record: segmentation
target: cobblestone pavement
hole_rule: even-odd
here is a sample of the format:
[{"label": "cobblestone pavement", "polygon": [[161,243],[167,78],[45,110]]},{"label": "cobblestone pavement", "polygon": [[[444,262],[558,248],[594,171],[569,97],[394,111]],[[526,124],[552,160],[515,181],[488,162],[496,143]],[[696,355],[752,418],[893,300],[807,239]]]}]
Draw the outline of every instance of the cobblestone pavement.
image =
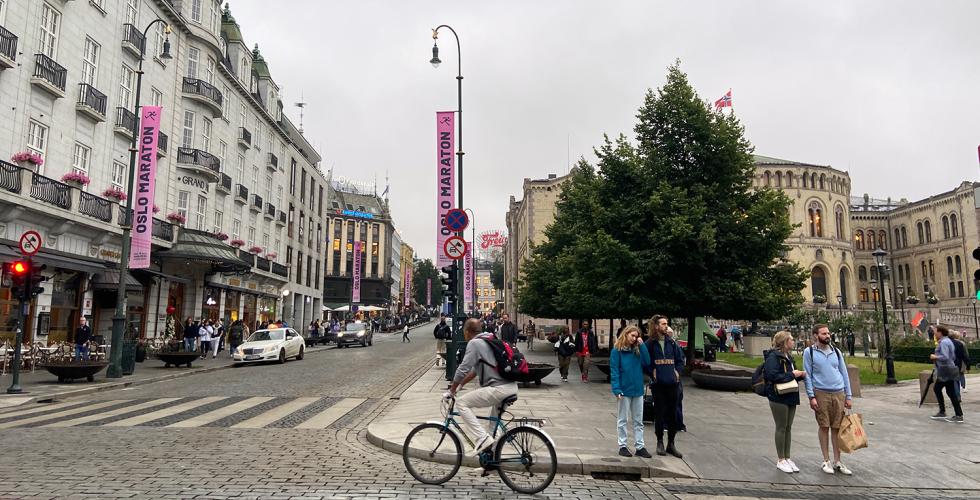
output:
[{"label": "cobblestone pavement", "polygon": [[[0,498],[52,497],[143,498],[512,498],[516,496],[494,475],[483,478],[477,470],[462,468],[455,478],[441,487],[415,484],[397,455],[383,451],[366,442],[366,427],[433,361],[431,342],[424,341],[423,329],[412,344],[400,344],[395,336],[376,339],[375,346],[365,349],[333,349],[284,365],[246,367],[62,401],[0,411]],[[837,489],[710,481],[595,479],[587,476],[559,475],[541,498],[702,498],[724,496],[783,498],[906,498],[969,497],[972,492],[924,490]],[[258,419],[258,428],[235,427]]]}]

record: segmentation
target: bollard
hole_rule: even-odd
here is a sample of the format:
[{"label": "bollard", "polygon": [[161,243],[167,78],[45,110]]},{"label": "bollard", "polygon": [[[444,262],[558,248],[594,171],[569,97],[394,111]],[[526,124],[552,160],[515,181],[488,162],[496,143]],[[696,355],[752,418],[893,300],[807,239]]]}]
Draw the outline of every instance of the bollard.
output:
[{"label": "bollard", "polygon": [[857,366],[848,364],[847,367],[848,376],[851,389],[852,397],[853,398],[861,397],[861,388],[860,371]]},{"label": "bollard", "polygon": [[[919,392],[920,398],[928,383],[929,378],[932,374],[932,370],[924,370],[919,372]],[[932,387],[929,387],[928,393],[927,393],[923,404],[938,404]]]}]

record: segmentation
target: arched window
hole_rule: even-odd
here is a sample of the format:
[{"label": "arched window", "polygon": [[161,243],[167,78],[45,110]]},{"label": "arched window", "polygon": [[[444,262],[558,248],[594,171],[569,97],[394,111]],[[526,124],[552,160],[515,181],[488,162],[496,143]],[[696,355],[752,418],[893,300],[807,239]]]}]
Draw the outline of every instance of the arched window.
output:
[{"label": "arched window", "polygon": [[848,289],[847,282],[848,276],[847,269],[842,267],[839,272],[839,294],[841,302],[841,306],[847,306],[848,302],[847,289]]},{"label": "arched window", "polygon": [[786,181],[786,186],[788,187],[792,187],[793,185],[793,176],[792,172],[788,171],[785,173]]},{"label": "arched window", "polygon": [[825,186],[825,180],[826,178],[824,174],[821,174],[819,178],[819,188],[822,190],[826,189]]},{"label": "arched window", "polygon": [[961,259],[959,255],[955,255],[955,270],[957,275],[961,275],[962,273],[962,264]]},{"label": "arched window", "polygon": [[908,245],[907,240],[907,234],[906,227],[903,225],[901,228],[901,247],[906,249]]},{"label": "arched window", "polygon": [[884,230],[880,230],[879,233],[879,238],[878,243],[880,248],[887,250],[888,245],[887,244],[887,234]]},{"label": "arched window", "polygon": [[765,171],[763,176],[764,178],[764,182],[767,187],[771,186],[771,174],[769,171]]},{"label": "arched window", "polygon": [[877,248],[876,241],[875,230],[868,230],[866,233],[867,242],[867,246],[868,250],[873,250]]},{"label": "arched window", "polygon": [[823,237],[822,224],[822,207],[816,200],[810,203],[808,210],[808,220],[810,232],[810,236],[817,237]]},{"label": "arched window", "polygon": [[910,270],[909,264],[905,264],[905,276],[907,280],[911,283],[912,279],[912,274]]},{"label": "arched window", "polygon": [[776,187],[781,188],[782,186],[782,172],[778,170],[775,174],[775,177]]},{"label": "arched window", "polygon": [[808,186],[808,175],[805,173],[801,175],[802,186],[803,188],[807,188]]},{"label": "arched window", "polygon": [[811,189],[816,189],[817,187],[817,174],[812,172],[811,176],[810,181],[811,179],[811,186],[810,184]]},{"label": "arched window", "polygon": [[878,280],[878,270],[877,266],[871,266],[870,269],[870,276],[871,280],[879,281]]},{"label": "arched window", "polygon": [[947,268],[947,272],[950,277],[954,276],[953,275],[953,261],[952,257],[948,256],[946,258]]},{"label": "arched window", "polygon": [[894,231],[894,237],[896,245],[896,249],[901,248],[901,244],[900,233],[899,228],[895,228]]},{"label": "arched window", "polygon": [[931,242],[932,238],[931,237],[931,225],[929,220],[925,220],[924,223],[926,243],[927,243]]},{"label": "arched window", "polygon": [[857,230],[854,237],[855,241],[854,245],[857,250],[864,250],[865,248],[864,238],[864,234],[862,230]]},{"label": "arched window", "polygon": [[841,205],[837,205],[835,208],[835,215],[836,237],[839,240],[844,240],[845,229],[844,226],[844,214],[843,209]]},{"label": "arched window", "polygon": [[867,269],[865,266],[859,266],[858,271],[858,275],[859,281],[865,282],[868,280]]},{"label": "arched window", "polygon": [[898,282],[900,283],[904,283],[904,277],[903,266],[899,266],[897,267],[898,273]]},{"label": "arched window", "polygon": [[953,238],[958,237],[958,222],[956,214],[951,214],[950,218],[951,232]]},{"label": "arched window", "polygon": [[922,222],[917,222],[918,245],[923,245],[925,241],[924,236],[924,230]]},{"label": "arched window", "polygon": [[826,277],[823,268],[819,266],[812,268],[811,275],[811,290],[814,297],[820,295],[827,299]]},{"label": "arched window", "polygon": [[950,230],[949,219],[945,214],[942,218],[943,234],[943,238],[945,239],[949,239],[950,237]]}]

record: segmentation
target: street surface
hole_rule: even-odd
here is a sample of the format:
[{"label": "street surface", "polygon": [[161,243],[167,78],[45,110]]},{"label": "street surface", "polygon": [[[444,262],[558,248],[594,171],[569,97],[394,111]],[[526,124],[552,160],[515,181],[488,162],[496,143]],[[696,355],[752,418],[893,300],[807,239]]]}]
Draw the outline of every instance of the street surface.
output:
[{"label": "street surface", "polygon": [[[86,395],[43,405],[33,404],[0,410],[0,498],[48,497],[145,498],[511,498],[515,495],[494,474],[482,479],[478,470],[463,468],[452,481],[440,487],[417,484],[405,470],[400,456],[368,444],[365,428],[397,401],[398,396],[429,368],[434,357],[434,344],[427,326],[413,333],[414,343],[400,343],[401,334],[377,335],[373,347],[311,351],[303,361],[228,369],[125,389]],[[723,495],[776,498],[922,498],[935,497],[937,490],[820,487],[727,481],[648,479],[640,481],[601,480],[581,475],[559,475],[542,497],[581,498],[698,498]],[[948,491],[947,496],[971,497],[971,491]]]}]

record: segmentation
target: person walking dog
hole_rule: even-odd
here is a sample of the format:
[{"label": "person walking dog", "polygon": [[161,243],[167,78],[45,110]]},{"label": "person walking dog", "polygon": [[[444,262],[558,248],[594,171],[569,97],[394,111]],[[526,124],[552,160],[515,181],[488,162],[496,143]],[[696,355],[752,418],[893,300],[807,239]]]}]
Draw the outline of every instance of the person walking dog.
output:
[{"label": "person walking dog", "polygon": [[764,367],[764,374],[766,385],[766,393],[775,424],[775,444],[777,456],[776,468],[787,473],[799,472],[799,468],[791,459],[792,426],[800,401],[798,381],[806,378],[807,372],[796,369],[791,354],[794,347],[794,340],[789,332],[781,331],[775,334],[772,341],[773,349],[767,352]]},{"label": "person walking dog", "polygon": [[619,456],[632,457],[627,445],[628,432],[627,428],[628,420],[632,420],[634,448],[637,456],[644,458],[653,458],[645,447],[643,432],[643,397],[645,392],[644,373],[650,370],[651,363],[648,350],[641,340],[639,329],[634,326],[628,326],[619,336],[610,355],[610,377],[612,394],[617,398],[618,406],[617,432],[618,438]]}]

